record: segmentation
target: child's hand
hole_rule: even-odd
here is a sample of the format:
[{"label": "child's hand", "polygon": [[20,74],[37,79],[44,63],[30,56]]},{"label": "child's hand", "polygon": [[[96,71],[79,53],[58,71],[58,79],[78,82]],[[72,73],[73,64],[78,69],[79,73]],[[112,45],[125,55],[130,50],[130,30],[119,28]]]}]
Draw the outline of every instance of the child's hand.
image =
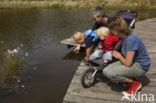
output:
[{"label": "child's hand", "polygon": [[78,54],[80,50],[81,46],[82,45],[78,45],[73,52],[73,53]]},{"label": "child's hand", "polygon": [[102,49],[102,46],[100,45],[99,44],[99,48]]}]

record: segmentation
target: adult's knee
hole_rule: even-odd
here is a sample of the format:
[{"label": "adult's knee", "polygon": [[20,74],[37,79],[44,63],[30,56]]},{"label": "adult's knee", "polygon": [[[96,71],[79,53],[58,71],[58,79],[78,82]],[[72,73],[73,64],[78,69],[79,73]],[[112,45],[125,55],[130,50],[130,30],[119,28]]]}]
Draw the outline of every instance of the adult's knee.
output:
[{"label": "adult's knee", "polygon": [[103,70],[103,75],[112,80],[116,80],[117,77],[118,79],[118,74],[117,73],[112,71],[111,68],[108,68]]},{"label": "adult's knee", "polygon": [[111,68],[109,67],[107,67],[103,69],[103,75],[107,77],[110,73],[111,72]]},{"label": "adult's knee", "polygon": [[109,79],[114,80],[116,80],[117,76],[118,78],[117,73],[113,72],[109,72],[107,75]]}]

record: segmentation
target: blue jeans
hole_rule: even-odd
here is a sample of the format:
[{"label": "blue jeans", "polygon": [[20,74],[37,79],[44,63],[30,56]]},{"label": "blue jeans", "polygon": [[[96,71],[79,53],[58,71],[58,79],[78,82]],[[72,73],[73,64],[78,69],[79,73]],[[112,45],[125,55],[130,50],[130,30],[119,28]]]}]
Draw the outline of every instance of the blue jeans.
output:
[{"label": "blue jeans", "polygon": [[94,51],[95,52],[91,54],[90,59],[90,60],[94,60],[98,58],[102,58],[102,56],[104,60],[112,60],[112,51],[111,51],[104,53],[101,49],[97,49]]}]

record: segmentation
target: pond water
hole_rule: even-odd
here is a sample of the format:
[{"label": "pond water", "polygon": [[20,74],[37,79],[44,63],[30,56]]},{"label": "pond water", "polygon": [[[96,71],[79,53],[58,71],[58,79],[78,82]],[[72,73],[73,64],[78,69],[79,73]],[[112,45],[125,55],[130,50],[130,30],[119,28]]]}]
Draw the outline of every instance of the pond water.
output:
[{"label": "pond water", "polygon": [[[74,10],[60,9],[0,9],[0,40],[7,42],[10,49],[16,48],[22,45],[21,50],[23,54],[28,53],[28,57],[23,55],[28,66],[24,69],[26,73],[22,82],[25,87],[26,94],[8,94],[0,95],[0,103],[60,103],[62,100],[65,94],[73,75],[84,56],[84,50],[78,55],[72,54],[72,50],[75,48],[67,49],[66,46],[60,43],[61,40],[71,36],[75,31],[84,31],[92,27],[93,21],[90,17],[89,10],[80,9],[78,10],[72,9]],[[140,15],[137,20],[143,20],[149,18],[156,17],[156,13],[148,10],[149,11],[139,11]],[[117,11],[111,10],[107,11],[111,14],[113,14]],[[33,68],[35,64],[35,69]]]}]

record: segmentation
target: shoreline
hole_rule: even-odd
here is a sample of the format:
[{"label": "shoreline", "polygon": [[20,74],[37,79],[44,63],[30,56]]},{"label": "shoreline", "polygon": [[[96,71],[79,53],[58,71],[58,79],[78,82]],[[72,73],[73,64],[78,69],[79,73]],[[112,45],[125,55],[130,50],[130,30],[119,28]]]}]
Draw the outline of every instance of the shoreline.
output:
[{"label": "shoreline", "polygon": [[57,0],[59,1],[1,1],[0,4],[0,9],[11,8],[73,8],[74,10],[75,6],[77,8],[92,8],[97,6],[101,6],[105,8],[112,9],[127,9],[132,10],[136,9],[140,10],[140,9],[142,10],[147,9],[145,10],[150,9],[156,9],[156,2],[154,1],[153,1],[154,3],[152,4],[139,2],[137,3],[129,3],[127,2],[131,0],[126,1],[126,2],[122,0],[117,0],[113,2],[112,2],[113,0],[109,2],[106,0],[100,2],[98,1],[90,2],[92,1],[73,1],[75,0],[71,1],[61,1]]}]

